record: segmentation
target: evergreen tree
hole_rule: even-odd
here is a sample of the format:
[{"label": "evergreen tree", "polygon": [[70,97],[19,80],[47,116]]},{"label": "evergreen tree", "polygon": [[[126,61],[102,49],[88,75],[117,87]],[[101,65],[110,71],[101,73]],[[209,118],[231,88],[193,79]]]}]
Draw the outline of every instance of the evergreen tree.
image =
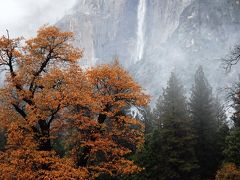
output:
[{"label": "evergreen tree", "polygon": [[193,140],[193,136],[191,128],[192,124],[188,114],[186,99],[184,95],[183,88],[179,81],[174,73],[172,73],[167,87],[164,91],[162,97],[162,101],[161,106],[157,107],[154,112],[159,111],[161,122],[161,126],[153,132],[152,136],[148,137],[146,141],[144,150],[139,160],[145,168],[145,172],[137,179],[165,179],[169,180],[174,179],[197,179],[195,171],[198,167],[194,152],[193,146],[194,144]]},{"label": "evergreen tree", "polygon": [[225,158],[226,156],[226,161],[229,162],[233,163],[239,167],[240,167],[240,151],[239,153],[240,147],[240,128],[235,128],[233,129],[232,129],[230,134],[226,139],[226,143],[227,145],[225,151],[224,149]]},{"label": "evergreen tree", "polygon": [[216,110],[214,104],[214,100],[212,94],[212,89],[209,84],[204,74],[203,70],[200,65],[196,72],[195,77],[195,82],[193,86],[190,101],[190,107],[191,117],[193,121],[193,125],[196,141],[195,150],[196,154],[200,167],[199,172],[201,179],[209,178],[213,178],[219,164],[218,153],[216,153],[217,141],[217,137],[218,125],[216,115]]},{"label": "evergreen tree", "polygon": [[224,152],[226,159],[227,162],[229,162],[233,163],[238,166],[239,169],[240,167],[240,152],[239,154],[240,146],[240,82],[235,88],[235,89],[232,93],[231,91],[231,96],[233,103],[232,107],[233,107],[235,111],[232,117],[232,119],[234,123],[229,135],[226,139],[226,144],[227,144],[225,149]]},{"label": "evergreen tree", "polygon": [[232,107],[233,107],[235,111],[232,117],[232,119],[234,123],[234,127],[236,128],[240,128],[240,81],[237,85],[236,83],[236,87],[233,88],[235,89],[231,92],[230,96],[232,99],[232,103],[233,101]]},{"label": "evergreen tree", "polygon": [[229,128],[227,122],[227,118],[225,108],[221,103],[218,97],[217,96],[214,100],[215,117],[216,117],[217,124],[217,128],[216,145],[215,152],[219,166],[220,166],[222,162],[223,162],[225,157],[224,152],[225,149],[227,144],[226,143],[226,138],[229,134]]},{"label": "evergreen tree", "polygon": [[161,111],[163,104],[162,102],[163,98],[164,97],[160,96],[159,97],[157,101],[154,109],[153,110],[153,122],[155,129],[160,129],[162,126]]},{"label": "evergreen tree", "polygon": [[217,121],[217,127],[220,128],[222,126],[226,125],[227,121],[227,119],[225,107],[221,102],[218,96],[217,96],[213,99],[213,103],[215,111],[215,117]]},{"label": "evergreen tree", "polygon": [[153,114],[149,105],[148,107],[146,107],[145,111],[144,120],[145,130],[145,134],[148,134],[152,132],[154,127],[153,116]]}]

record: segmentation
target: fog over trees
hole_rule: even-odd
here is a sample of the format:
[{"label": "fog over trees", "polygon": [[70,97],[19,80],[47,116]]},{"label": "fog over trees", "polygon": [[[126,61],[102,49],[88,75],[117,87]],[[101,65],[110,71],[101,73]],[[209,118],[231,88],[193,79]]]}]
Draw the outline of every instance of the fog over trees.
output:
[{"label": "fog over trees", "polygon": [[185,0],[181,1],[157,0],[102,0],[40,1],[35,3],[25,0],[21,3],[15,0],[2,3],[0,10],[0,74],[1,78],[0,93],[0,179],[47,179],[118,180],[122,179],[137,180],[229,180],[240,180],[240,81],[239,77],[240,53],[240,0]]}]

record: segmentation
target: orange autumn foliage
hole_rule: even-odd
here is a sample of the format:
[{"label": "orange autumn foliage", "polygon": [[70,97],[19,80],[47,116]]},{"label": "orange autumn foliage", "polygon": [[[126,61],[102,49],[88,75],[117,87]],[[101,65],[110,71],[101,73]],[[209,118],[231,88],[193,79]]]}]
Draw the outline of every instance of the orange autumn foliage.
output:
[{"label": "orange autumn foliage", "polygon": [[[11,39],[7,36],[0,38],[0,66],[6,73],[5,84],[0,90],[0,123],[7,131],[7,142],[4,151],[0,151],[0,179],[94,179],[103,173],[111,176],[129,174],[136,172],[140,170],[132,161],[126,159],[126,155],[140,147],[143,142],[143,123],[125,114],[125,110],[133,105],[138,106],[145,106],[148,102],[148,96],[143,93],[141,87],[135,83],[131,77],[117,62],[111,65],[104,65],[85,70],[78,65],[78,61],[82,56],[82,51],[70,44],[74,34],[67,32],[62,32],[54,26],[45,26],[39,29],[36,37],[22,42],[22,38]],[[65,156],[60,158],[53,146],[57,134],[61,134],[67,147]]]},{"label": "orange autumn foliage", "polygon": [[222,168],[218,171],[216,176],[216,180],[239,180],[240,178],[240,169],[238,169],[234,163],[227,163],[225,164],[224,164]]},{"label": "orange autumn foliage", "polygon": [[[77,154],[78,158],[76,160],[78,165],[83,167],[87,166],[96,177],[100,173],[112,175],[130,174],[140,170],[138,167],[124,157],[126,155],[140,147],[143,142],[143,132],[144,128],[142,123],[138,120],[124,114],[124,109],[128,108],[132,105],[141,106],[148,104],[148,97],[142,93],[140,86],[136,84],[127,72],[123,70],[119,64],[116,62],[112,65],[102,65],[87,71],[87,78],[90,84],[97,108],[96,107],[95,112],[89,119],[85,117],[85,120],[80,116],[73,122],[72,126],[77,128],[77,132],[73,134],[74,138],[71,139],[76,140],[72,143],[77,145],[73,150],[73,154]],[[95,114],[99,115],[94,117]]]}]

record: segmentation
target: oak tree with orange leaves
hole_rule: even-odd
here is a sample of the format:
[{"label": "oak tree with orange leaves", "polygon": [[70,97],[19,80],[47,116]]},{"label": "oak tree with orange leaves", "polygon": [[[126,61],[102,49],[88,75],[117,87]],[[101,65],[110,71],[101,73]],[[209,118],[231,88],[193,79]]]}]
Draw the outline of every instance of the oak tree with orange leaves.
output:
[{"label": "oak tree with orange leaves", "polygon": [[[127,155],[141,146],[143,142],[143,126],[141,122],[127,115],[124,110],[132,106],[145,106],[148,102],[148,96],[143,93],[141,88],[117,62],[111,65],[103,65],[84,70],[77,64],[82,55],[82,50],[72,46],[73,32],[62,32],[55,26],[44,26],[38,30],[37,36],[28,40],[21,38],[10,39],[9,35],[0,37],[0,66],[5,73],[5,81],[0,90],[0,123],[6,130],[7,142],[4,149],[0,152],[0,179],[7,179],[94,179],[102,175],[119,176],[134,173],[141,169],[125,157]],[[53,146],[57,134],[61,134],[64,142],[67,146],[65,156],[60,157]]]},{"label": "oak tree with orange leaves", "polygon": [[240,179],[240,171],[238,167],[233,163],[225,163],[220,170],[217,171],[216,178],[214,179],[219,180],[236,180]]}]

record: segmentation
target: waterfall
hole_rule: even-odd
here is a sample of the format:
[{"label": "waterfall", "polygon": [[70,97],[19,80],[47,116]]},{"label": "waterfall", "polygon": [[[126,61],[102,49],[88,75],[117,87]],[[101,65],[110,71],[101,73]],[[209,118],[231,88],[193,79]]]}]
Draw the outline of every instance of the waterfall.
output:
[{"label": "waterfall", "polygon": [[138,8],[138,12],[137,16],[138,20],[137,35],[137,45],[136,49],[137,55],[136,61],[137,61],[141,60],[143,56],[144,46],[144,38],[145,28],[144,21],[145,23],[146,6],[146,0],[139,0]]}]

